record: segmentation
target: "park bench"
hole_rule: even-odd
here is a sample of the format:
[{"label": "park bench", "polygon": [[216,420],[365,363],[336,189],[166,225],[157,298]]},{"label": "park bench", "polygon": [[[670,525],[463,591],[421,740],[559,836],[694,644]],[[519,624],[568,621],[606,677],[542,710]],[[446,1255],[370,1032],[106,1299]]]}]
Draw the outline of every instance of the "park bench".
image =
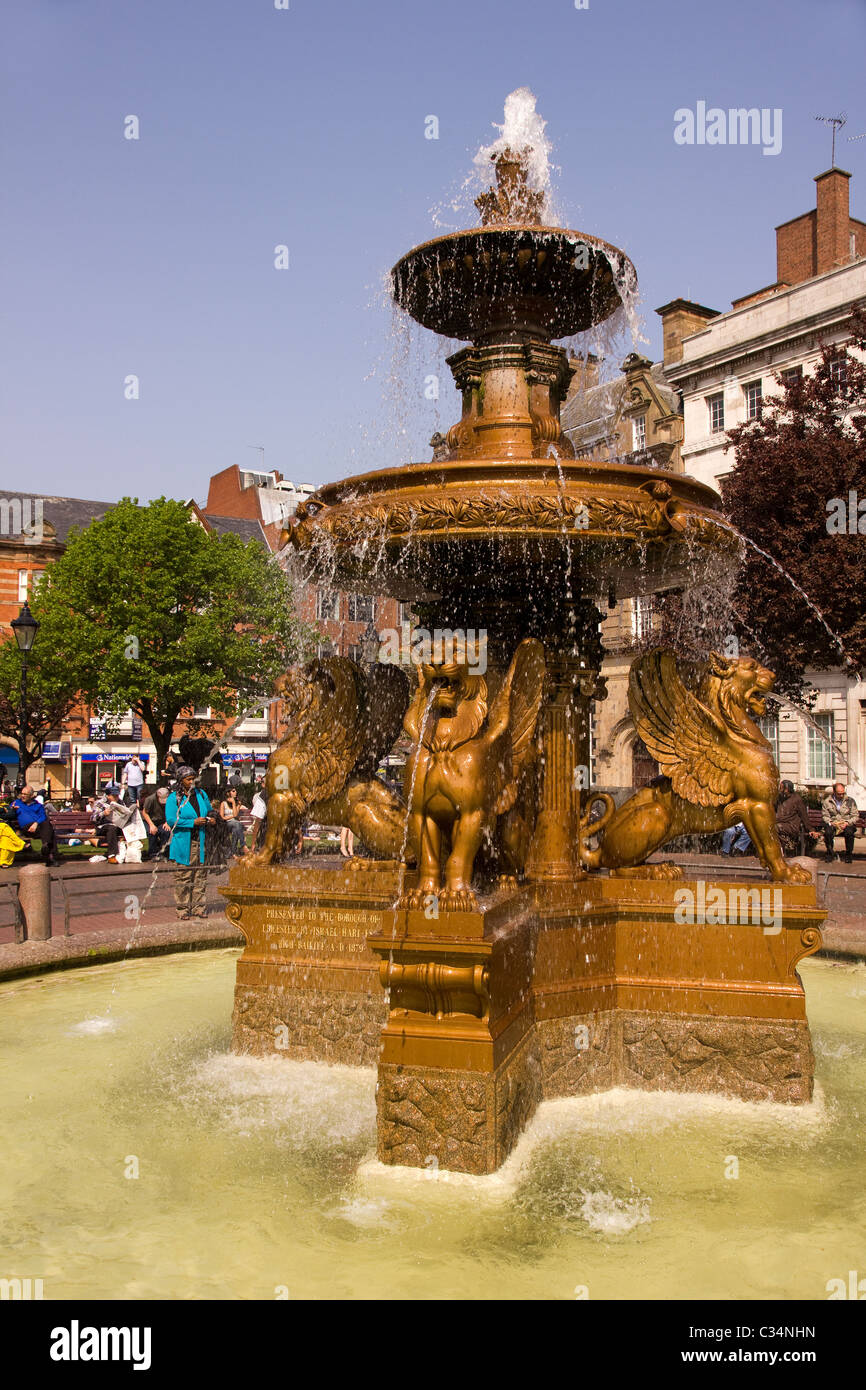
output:
[{"label": "park bench", "polygon": [[64,810],[48,812],[58,843],[67,843],[72,838],[83,839],[92,834],[94,829],[91,814],[85,811]]}]

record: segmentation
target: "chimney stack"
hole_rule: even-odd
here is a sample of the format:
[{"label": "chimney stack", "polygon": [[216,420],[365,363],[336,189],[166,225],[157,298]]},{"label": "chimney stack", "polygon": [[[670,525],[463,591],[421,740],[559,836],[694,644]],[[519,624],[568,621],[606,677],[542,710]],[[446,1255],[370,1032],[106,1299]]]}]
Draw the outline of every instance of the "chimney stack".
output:
[{"label": "chimney stack", "polygon": [[817,208],[777,227],[777,282],[779,286],[792,286],[845,265],[866,253],[866,224],[850,216],[849,189],[850,173],[834,166],[815,178],[817,193]]},{"label": "chimney stack", "polygon": [[718,316],[718,312],[687,300],[678,298],[656,310],[662,319],[663,327],[663,362],[665,367],[680,362],[683,356],[682,343],[684,338],[702,329],[710,319]]},{"label": "chimney stack", "polygon": [[848,262],[850,257],[849,173],[835,167],[816,177],[817,200],[816,274],[822,274]]}]

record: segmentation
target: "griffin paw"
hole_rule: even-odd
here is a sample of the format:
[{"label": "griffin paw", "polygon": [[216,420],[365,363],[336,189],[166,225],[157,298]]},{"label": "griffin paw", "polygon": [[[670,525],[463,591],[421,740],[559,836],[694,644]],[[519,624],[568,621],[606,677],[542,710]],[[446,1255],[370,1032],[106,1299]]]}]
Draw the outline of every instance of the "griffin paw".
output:
[{"label": "griffin paw", "polygon": [[474,911],[477,907],[477,899],[473,891],[469,889],[445,889],[439,895],[439,907],[445,911]]},{"label": "griffin paw", "polygon": [[681,867],[669,861],[657,864],[645,864],[623,868],[615,868],[610,871],[611,877],[633,878],[663,880],[678,880],[684,876]]},{"label": "griffin paw", "polygon": [[795,884],[813,884],[813,876],[810,870],[805,866],[787,861],[784,865],[784,870],[778,876],[778,881],[788,882]]}]

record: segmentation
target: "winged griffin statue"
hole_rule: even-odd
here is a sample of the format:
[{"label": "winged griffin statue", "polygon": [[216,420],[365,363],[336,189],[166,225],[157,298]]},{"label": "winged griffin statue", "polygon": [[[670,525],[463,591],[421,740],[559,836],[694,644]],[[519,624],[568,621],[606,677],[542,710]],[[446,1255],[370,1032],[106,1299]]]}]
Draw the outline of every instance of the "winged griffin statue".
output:
[{"label": "winged griffin statue", "polygon": [[[636,730],[659,765],[662,776],[638,791],[616,811],[612,797],[603,793],[590,793],[588,813],[581,821],[581,859],[590,868],[606,867],[616,874],[649,877],[679,877],[681,872],[671,864],[647,866],[645,860],[669,840],[685,834],[722,830],[742,820],[762,862],[777,882],[810,883],[809,870],[784,859],[776,826],[775,805],[780,780],[770,745],[754,721],[766,712],[766,695],[774,687],[775,675],[752,658],[728,659],[713,652],[695,680],[684,681],[672,651],[656,650],[634,661],[629,676],[629,704]],[[604,802],[606,811],[595,822],[589,819],[593,803]],[[591,850],[585,841],[602,833],[601,847]]]},{"label": "winged griffin statue", "polygon": [[409,697],[409,681],[402,669],[392,665],[375,665],[367,676],[348,658],[333,656],[290,670],[277,685],[287,722],[287,732],[269,760],[266,778],[268,798],[267,831],[262,849],[248,860],[252,864],[269,864],[293,847],[301,821],[308,816],[322,823],[348,826],[371,850],[384,857],[397,858],[405,839],[406,807],[375,774],[380,759],[390,751],[399,734]]},{"label": "winged griffin statue", "polygon": [[403,725],[415,745],[406,770],[410,846],[414,848],[419,870],[419,884],[403,898],[406,906],[426,906],[432,893],[443,910],[464,910],[476,905],[471,883],[476,858],[485,843],[513,875],[525,867],[535,803],[531,776],[535,759],[534,733],[544,690],[545,666],[543,645],[533,638],[520,642],[508,669],[492,696],[485,678],[463,659],[418,663],[418,684]]}]

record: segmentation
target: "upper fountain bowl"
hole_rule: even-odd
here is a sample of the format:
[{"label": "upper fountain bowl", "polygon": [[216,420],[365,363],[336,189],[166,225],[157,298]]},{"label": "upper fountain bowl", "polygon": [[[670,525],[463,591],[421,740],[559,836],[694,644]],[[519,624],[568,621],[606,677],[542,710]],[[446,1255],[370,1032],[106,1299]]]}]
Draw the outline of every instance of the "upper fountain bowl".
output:
[{"label": "upper fountain bowl", "polygon": [[633,266],[623,252],[601,240],[575,231],[539,225],[489,225],[437,238],[412,249],[392,270],[392,293],[398,304],[423,326],[448,337],[476,341],[495,341],[498,335],[524,334],[552,339],[568,336],[605,321],[622,303],[621,287],[637,281]]}]

